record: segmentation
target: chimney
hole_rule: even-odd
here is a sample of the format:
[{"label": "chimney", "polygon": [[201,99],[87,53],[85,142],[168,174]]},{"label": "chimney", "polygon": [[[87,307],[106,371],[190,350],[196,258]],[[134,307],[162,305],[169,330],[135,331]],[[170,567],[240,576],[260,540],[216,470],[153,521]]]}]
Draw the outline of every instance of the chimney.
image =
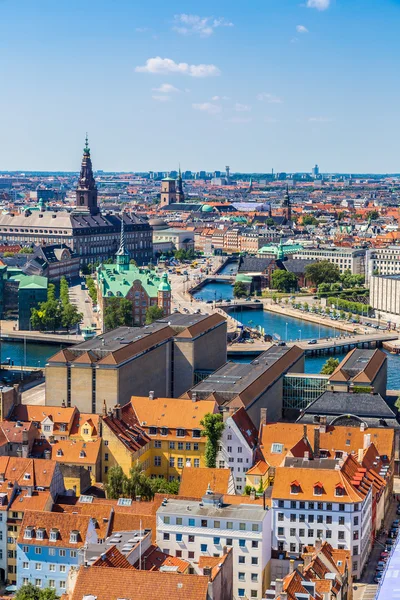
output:
[{"label": "chimney", "polygon": [[295,562],[292,558],[289,562],[289,574],[291,574],[294,570],[294,564]]},{"label": "chimney", "polygon": [[154,396],[155,397],[154,391],[149,391],[149,400],[154,400]]},{"label": "chimney", "polygon": [[103,416],[106,417],[107,415],[107,408],[106,401],[104,398],[103,403],[103,410],[102,408]]},{"label": "chimney", "polygon": [[362,448],[361,448],[359,449],[358,450],[358,457],[357,459],[360,464],[362,464],[364,455],[364,452]]},{"label": "chimney", "polygon": [[44,458],[50,460],[51,458],[51,451],[47,449],[45,450],[44,451]]},{"label": "chimney", "polygon": [[261,408],[260,411],[260,426],[262,425],[266,425],[267,423],[267,408]]},{"label": "chimney", "polygon": [[287,600],[288,596],[286,592],[281,592],[280,596],[280,600]]},{"label": "chimney", "polygon": [[197,402],[197,392],[192,392],[192,402]]},{"label": "chimney", "polygon": [[116,417],[119,421],[121,418],[121,406],[122,405],[118,404],[116,406]]},{"label": "chimney", "polygon": [[254,501],[256,498],[256,493],[255,489],[251,489],[250,494],[250,499]]},{"label": "chimney", "polygon": [[32,497],[32,486],[28,486],[27,488],[27,492],[26,496],[28,497]]},{"label": "chimney", "polygon": [[327,418],[325,415],[320,417],[320,432],[322,433],[326,433],[327,419]]},{"label": "chimney", "polygon": [[28,432],[25,428],[22,433],[22,443],[25,445],[27,445],[29,441],[28,438]]},{"label": "chimney", "polygon": [[304,563],[304,568],[305,568],[311,563],[312,559],[312,554],[310,553],[306,553],[302,555],[302,556]]},{"label": "chimney", "polygon": [[307,440],[307,425],[303,425],[303,439],[306,440]]},{"label": "chimney", "polygon": [[203,570],[203,575],[209,577],[209,578],[211,582],[211,577],[212,571],[211,567],[204,567]]},{"label": "chimney", "polygon": [[304,460],[308,461],[309,459],[309,451],[305,451],[304,454]]},{"label": "chimney", "polygon": [[319,458],[320,454],[320,428],[316,427],[314,430],[314,458]]},{"label": "chimney", "polygon": [[304,564],[302,563],[300,563],[297,567],[297,569],[301,575],[303,572]]},{"label": "chimney", "polygon": [[61,407],[64,408],[66,407],[66,404],[64,399],[63,398]]},{"label": "chimney", "polygon": [[364,449],[366,449],[370,446],[371,442],[371,435],[369,434],[364,434]]},{"label": "chimney", "polygon": [[363,432],[365,431],[365,424],[366,423],[362,422],[360,424],[360,431]]},{"label": "chimney", "polygon": [[283,588],[283,579],[276,579],[275,582],[275,599],[279,598]]},{"label": "chimney", "polygon": [[315,542],[315,549],[318,553],[321,550],[322,546],[322,540],[320,539],[316,539]]}]

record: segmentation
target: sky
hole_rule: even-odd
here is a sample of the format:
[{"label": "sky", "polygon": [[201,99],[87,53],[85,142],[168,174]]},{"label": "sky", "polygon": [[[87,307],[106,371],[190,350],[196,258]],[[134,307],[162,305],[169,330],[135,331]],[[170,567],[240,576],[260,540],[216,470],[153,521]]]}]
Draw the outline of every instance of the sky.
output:
[{"label": "sky", "polygon": [[400,45],[400,0],[207,0],[199,1],[155,0],[140,2],[127,0],[0,0],[0,170],[78,170],[86,131],[89,135],[94,168],[109,171],[177,170],[222,170],[229,164],[232,172],[310,172],[316,162],[322,172],[373,173],[400,172],[400,86],[399,67]]}]

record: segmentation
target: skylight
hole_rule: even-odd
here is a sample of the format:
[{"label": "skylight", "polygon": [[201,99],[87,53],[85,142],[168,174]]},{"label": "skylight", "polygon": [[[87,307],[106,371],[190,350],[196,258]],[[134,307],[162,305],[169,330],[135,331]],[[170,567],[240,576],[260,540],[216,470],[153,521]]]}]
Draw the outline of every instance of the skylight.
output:
[{"label": "skylight", "polygon": [[271,453],[281,454],[283,451],[284,445],[280,443],[273,443],[271,446]]}]

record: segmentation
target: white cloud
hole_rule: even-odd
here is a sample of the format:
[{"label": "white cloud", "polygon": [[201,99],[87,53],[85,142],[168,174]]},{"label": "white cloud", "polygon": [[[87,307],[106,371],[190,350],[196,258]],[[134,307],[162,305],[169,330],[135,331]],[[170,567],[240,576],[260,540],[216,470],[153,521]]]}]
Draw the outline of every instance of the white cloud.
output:
[{"label": "white cloud", "polygon": [[305,5],[309,8],[315,8],[320,11],[322,11],[328,9],[330,5],[330,0],[307,0],[307,5]]},{"label": "white cloud", "polygon": [[264,101],[268,103],[275,104],[279,104],[283,102],[282,99],[272,94],[268,93],[259,93],[256,98],[260,101]]},{"label": "white cloud", "polygon": [[161,87],[155,88],[153,88],[153,91],[158,92],[164,94],[175,93],[180,92],[180,90],[171,84],[165,83],[160,86]]},{"label": "white cloud", "polygon": [[251,106],[239,103],[236,103],[234,109],[235,107],[235,111],[240,112],[247,112],[251,111]]},{"label": "white cloud", "polygon": [[172,99],[168,96],[164,95],[154,95],[152,96],[153,100],[160,102],[167,102],[171,100]]},{"label": "white cloud", "polygon": [[138,72],[156,74],[168,74],[173,73],[191,76],[194,77],[199,77],[218,76],[221,72],[214,64],[208,64],[190,65],[187,63],[177,63],[173,60],[168,58],[154,57],[146,60],[146,64],[142,66],[137,66],[134,71]]},{"label": "white cloud", "polygon": [[317,117],[312,117],[308,118],[308,121],[311,122],[322,123],[331,122],[332,120],[332,119],[328,117],[319,116]]},{"label": "white cloud", "polygon": [[221,101],[219,100],[225,101],[231,99],[227,96],[219,96],[217,95],[212,97],[212,101]]},{"label": "white cloud", "polygon": [[220,113],[222,109],[221,108],[220,106],[209,102],[204,102],[206,103],[196,103],[192,104],[193,109],[208,113],[209,114],[214,115]]},{"label": "white cloud", "polygon": [[309,31],[305,26],[301,25],[297,25],[296,30],[299,33],[308,33]]},{"label": "white cloud", "polygon": [[191,15],[183,13],[174,15],[174,30],[182,35],[191,35],[195,34],[201,37],[208,37],[213,34],[216,28],[221,27],[232,27],[234,24],[222,17],[218,18],[206,17],[201,17],[197,15]]},{"label": "white cloud", "polygon": [[252,121],[252,118],[250,117],[232,117],[232,118],[228,120],[228,122],[233,123],[241,124],[246,123],[248,123]]}]

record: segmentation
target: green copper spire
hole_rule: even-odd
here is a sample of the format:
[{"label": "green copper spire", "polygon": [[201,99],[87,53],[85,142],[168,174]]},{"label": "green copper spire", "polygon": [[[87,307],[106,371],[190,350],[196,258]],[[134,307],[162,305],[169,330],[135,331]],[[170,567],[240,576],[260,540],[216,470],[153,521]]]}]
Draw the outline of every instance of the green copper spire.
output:
[{"label": "green copper spire", "polygon": [[117,268],[119,272],[125,270],[129,269],[129,263],[130,259],[129,254],[126,250],[125,245],[125,240],[124,221],[123,214],[122,212],[120,217],[121,221],[120,245],[116,255]]},{"label": "green copper spire", "polygon": [[161,281],[159,285],[158,290],[160,292],[169,292],[171,291],[171,287],[168,279],[168,275],[167,272],[164,272],[162,276]]},{"label": "green copper spire", "polygon": [[90,150],[88,142],[88,133],[86,132],[85,142],[84,153],[86,155],[90,155]]}]

